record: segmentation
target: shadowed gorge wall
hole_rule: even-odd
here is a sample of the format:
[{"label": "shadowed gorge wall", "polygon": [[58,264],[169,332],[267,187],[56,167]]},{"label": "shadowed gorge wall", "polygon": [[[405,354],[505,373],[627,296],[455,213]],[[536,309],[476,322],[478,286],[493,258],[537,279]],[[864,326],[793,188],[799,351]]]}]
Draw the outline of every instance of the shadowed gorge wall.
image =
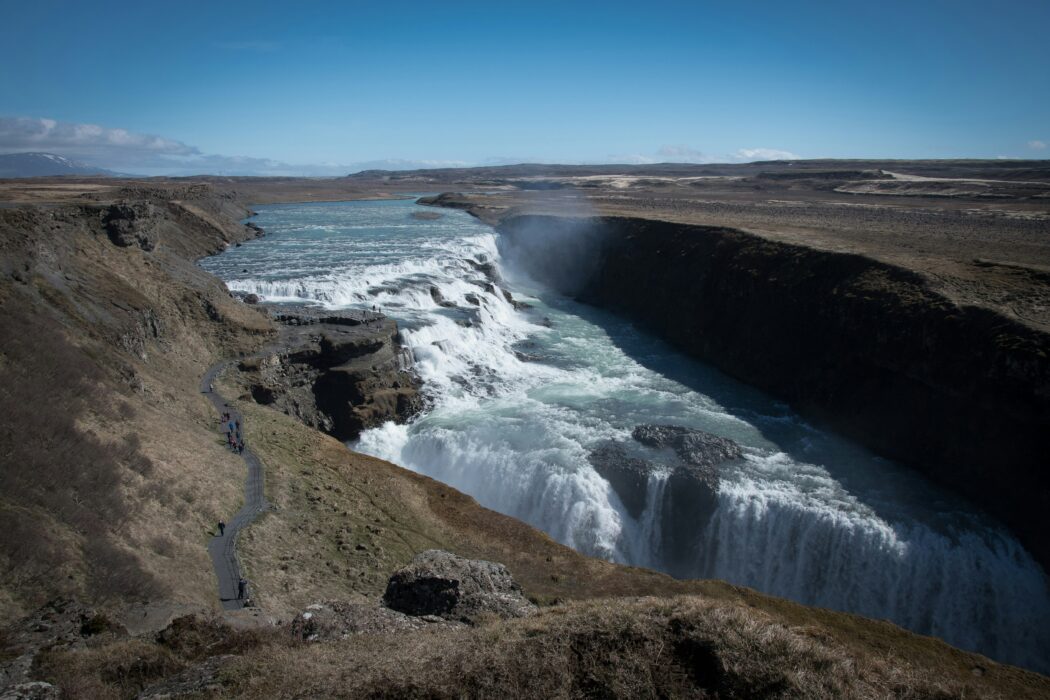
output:
[{"label": "shadowed gorge wall", "polygon": [[[736,230],[627,218],[571,219],[524,214],[501,222],[501,250],[510,262],[560,291],[627,317],[695,357],[708,362],[735,377],[790,401],[803,413],[889,457],[911,465],[974,500],[1009,525],[1045,568],[1050,560],[1050,549],[1043,536],[1049,504],[1045,441],[1050,432],[1050,337],[990,310],[956,304],[932,291],[921,276],[862,256],[827,252],[780,243]],[[560,287],[558,269],[576,269],[581,278]],[[554,274],[550,272],[551,251],[562,253]]]}]

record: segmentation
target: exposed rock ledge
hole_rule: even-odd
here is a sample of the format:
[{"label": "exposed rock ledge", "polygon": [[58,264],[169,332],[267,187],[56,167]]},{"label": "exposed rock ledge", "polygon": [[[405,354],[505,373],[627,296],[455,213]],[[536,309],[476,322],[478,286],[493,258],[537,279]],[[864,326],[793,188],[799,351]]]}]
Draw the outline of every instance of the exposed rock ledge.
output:
[{"label": "exposed rock ledge", "polygon": [[[676,426],[638,425],[631,434],[635,441],[649,448],[672,450],[678,462],[670,468],[660,502],[652,504],[659,510],[661,539],[659,545],[673,575],[687,576],[707,522],[718,505],[719,464],[742,457],[741,447],[731,440],[694,429]],[[650,476],[667,467],[631,453],[627,445],[617,442],[608,442],[591,451],[589,460],[597,472],[608,481],[632,517],[641,517],[650,499]]]},{"label": "exposed rock ledge", "polygon": [[332,312],[304,307],[270,306],[271,316],[282,325],[281,341],[270,354],[242,361],[239,368],[247,375],[252,398],[259,403],[272,406],[341,440],[354,440],[361,431],[391,420],[402,422],[418,412],[421,404],[418,379],[411,370],[411,354],[400,344],[396,322],[379,314],[353,310]]}]

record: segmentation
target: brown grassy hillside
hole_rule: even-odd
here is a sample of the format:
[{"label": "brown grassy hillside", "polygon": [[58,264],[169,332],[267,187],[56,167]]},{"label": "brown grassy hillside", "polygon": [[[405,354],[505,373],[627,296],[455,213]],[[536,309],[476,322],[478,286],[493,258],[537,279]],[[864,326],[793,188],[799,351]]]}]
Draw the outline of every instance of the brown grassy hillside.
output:
[{"label": "brown grassy hillside", "polygon": [[154,238],[153,250],[114,244],[106,230],[106,205],[69,205],[47,209],[0,209],[0,338],[0,415],[4,416],[0,429],[0,619],[8,621],[56,595],[74,595],[96,602],[165,601],[208,608],[214,596],[210,564],[202,545],[209,525],[238,502],[241,486],[237,461],[209,440],[211,416],[205,403],[191,391],[209,359],[260,342],[270,328],[267,319],[231,299],[223,285],[198,269],[191,260],[247,233],[228,216],[240,208],[207,192],[182,191],[186,204],[169,201],[171,193],[156,193],[149,220],[142,223]]}]

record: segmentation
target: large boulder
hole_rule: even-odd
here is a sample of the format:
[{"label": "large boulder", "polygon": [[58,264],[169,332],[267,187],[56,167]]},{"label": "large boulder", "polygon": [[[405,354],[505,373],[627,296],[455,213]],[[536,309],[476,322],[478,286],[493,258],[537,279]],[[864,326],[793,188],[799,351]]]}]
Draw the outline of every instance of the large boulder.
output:
[{"label": "large boulder", "polygon": [[410,564],[394,573],[389,580],[383,599],[387,607],[414,616],[432,616],[471,623],[486,615],[495,615],[503,618],[522,617],[534,613],[536,609],[523,595],[520,587],[502,564],[480,560],[470,560],[442,550],[428,550],[416,556]]}]

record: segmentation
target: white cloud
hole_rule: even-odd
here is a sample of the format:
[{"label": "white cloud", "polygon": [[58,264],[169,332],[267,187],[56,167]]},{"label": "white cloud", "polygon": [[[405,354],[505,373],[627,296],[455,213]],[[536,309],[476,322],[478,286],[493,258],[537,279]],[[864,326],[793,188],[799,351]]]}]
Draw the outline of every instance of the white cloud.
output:
[{"label": "white cloud", "polygon": [[748,161],[787,160],[799,160],[800,156],[785,150],[766,148],[743,148],[737,150],[731,157],[737,160]]},{"label": "white cloud", "polygon": [[1043,150],[1047,148],[1046,142],[1039,140],[1030,140],[1027,145],[1030,149],[1035,150]]},{"label": "white cloud", "polygon": [[[270,159],[202,153],[197,147],[156,135],[138,133],[119,128],[109,128],[98,125],[64,122],[44,118],[0,117],[0,153],[35,151],[53,153],[83,161],[94,166],[131,174],[156,175],[182,175],[205,174],[293,176],[340,176],[363,168],[352,165],[330,164],[294,165]],[[434,165],[420,165],[405,160],[403,167],[438,167]]]},{"label": "white cloud", "polygon": [[19,118],[0,118],[0,151],[10,152],[20,150],[56,151],[64,155],[87,157],[100,155],[138,154],[152,156],[189,157],[200,155],[199,150],[180,142],[152,135],[135,133],[122,129],[111,129],[96,125],[61,122],[51,119]]}]

